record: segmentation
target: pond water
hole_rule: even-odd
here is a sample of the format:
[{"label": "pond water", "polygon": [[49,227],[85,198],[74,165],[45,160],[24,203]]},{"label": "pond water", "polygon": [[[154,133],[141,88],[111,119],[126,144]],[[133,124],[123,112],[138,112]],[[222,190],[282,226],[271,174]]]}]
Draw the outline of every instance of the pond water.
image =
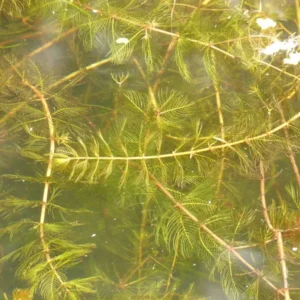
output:
[{"label": "pond water", "polygon": [[300,103],[299,98],[300,64],[300,5],[298,0],[275,1],[204,0],[171,1],[147,0],[62,0],[16,1],[0,2],[0,299],[121,299],[192,299],[246,299],[300,299],[299,271],[300,257],[300,184],[299,161]]}]

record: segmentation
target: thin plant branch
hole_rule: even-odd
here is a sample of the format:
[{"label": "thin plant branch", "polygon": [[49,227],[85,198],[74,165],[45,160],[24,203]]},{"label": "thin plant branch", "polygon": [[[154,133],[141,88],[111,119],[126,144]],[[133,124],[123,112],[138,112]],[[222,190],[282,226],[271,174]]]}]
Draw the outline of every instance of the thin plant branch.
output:
[{"label": "thin plant branch", "polygon": [[40,216],[40,222],[39,226],[40,238],[46,260],[58,281],[65,290],[67,294],[70,294],[69,288],[65,287],[65,283],[61,276],[60,276],[52,262],[52,258],[50,255],[50,249],[45,239],[45,228],[44,230],[47,205],[49,196],[50,180],[52,173],[52,169],[55,150],[55,131],[53,121],[49,107],[47,102],[43,95],[36,87],[31,85],[26,79],[23,83],[25,86],[29,87],[40,100],[42,104],[47,122],[48,123],[50,146],[48,163],[45,176],[46,179],[44,185],[42,202],[42,206]]},{"label": "thin plant branch", "polygon": [[124,287],[128,285],[128,283],[131,279],[143,266],[150,258],[149,255],[148,257],[143,260],[143,261],[139,263],[137,267],[132,270],[126,277],[121,279],[119,285],[119,286]]},{"label": "thin plant branch", "polygon": [[285,94],[278,102],[279,104],[283,102],[289,101],[289,100],[293,99],[293,98],[297,93],[299,91],[299,87],[298,89],[294,86],[288,91],[289,92]]},{"label": "thin plant branch", "polygon": [[192,9],[195,10],[197,9],[205,11],[229,11],[234,9],[232,8],[209,8],[201,7],[199,8],[196,6],[183,3],[177,3],[174,5],[178,6],[187,7]]},{"label": "thin plant branch", "polygon": [[94,157],[88,156],[81,156],[62,158],[56,158],[59,160],[69,161],[74,160],[104,160],[109,161],[107,160],[129,161],[146,160],[150,160],[166,158],[171,158],[183,156],[189,156],[191,157],[197,154],[216,150],[230,147],[243,144],[245,143],[248,144],[254,141],[265,139],[275,133],[288,126],[293,122],[300,118],[300,112],[299,112],[285,122],[275,127],[271,130],[259,135],[252,137],[247,137],[243,139],[237,141],[224,143],[216,146],[210,146],[196,150],[192,150],[180,152],[176,152],[165,154],[137,156],[92,156]]},{"label": "thin plant branch", "polygon": [[[225,137],[224,120],[221,105],[221,101],[219,89],[216,82],[215,84],[214,82],[215,95],[216,99],[216,103],[218,115],[220,126],[220,131],[222,140],[225,141]],[[218,197],[219,195],[222,183],[224,170],[225,166],[225,148],[222,148],[221,151],[221,160],[219,173],[217,181],[216,196]]]},{"label": "thin plant branch", "polygon": [[173,37],[171,40],[171,41],[164,56],[161,69],[159,71],[157,74],[155,82],[153,86],[153,90],[155,94],[156,93],[158,89],[161,79],[162,75],[164,74],[166,65],[170,57],[170,56],[174,49],[176,45],[178,39],[177,37]]},{"label": "thin plant branch", "polygon": [[261,279],[270,287],[275,291],[281,293],[279,294],[284,295],[284,293],[278,289],[275,285],[264,276],[261,271],[255,268],[236,251],[232,246],[227,243],[210,229],[206,225],[201,223],[199,219],[194,215],[179,202],[175,198],[169,191],[166,187],[163,186],[157,178],[150,174],[150,178],[157,187],[166,197],[170,199],[176,208],[177,208],[190,219],[198,225],[200,229],[201,229],[209,235],[219,244],[225,248],[237,259],[244,265],[253,273]]},{"label": "thin plant branch", "polygon": [[173,18],[176,4],[176,0],[173,0],[173,3],[170,16],[171,18],[171,32],[173,29]]},{"label": "thin plant branch", "polygon": [[292,299],[290,297],[288,279],[288,268],[287,268],[285,255],[284,248],[284,244],[282,236],[282,234],[280,231],[276,231],[277,244],[279,255],[282,272],[283,287],[283,291],[285,295],[285,300],[288,300]]},{"label": "thin plant branch", "polygon": [[169,274],[167,283],[165,291],[165,293],[167,293],[171,284],[171,279],[172,281],[174,269],[177,261],[178,253],[179,242],[177,239],[176,244],[175,251],[171,267]]},{"label": "thin plant branch", "polygon": [[40,47],[36,49],[27,55],[26,55],[17,63],[16,63],[15,67],[18,67],[23,62],[27,59],[29,59],[41,52],[44,51],[55,44],[56,43],[60,41],[61,39],[66,37],[77,30],[77,28],[72,28],[57,37],[56,37],[50,41],[44,44]]},{"label": "thin plant branch", "polygon": [[8,44],[12,43],[16,41],[21,40],[32,38],[33,38],[44,35],[46,33],[43,31],[39,31],[37,32],[33,32],[24,34],[18,37],[13,39],[7,40],[0,42],[0,48]]},{"label": "thin plant branch", "polygon": [[260,182],[261,202],[263,211],[264,218],[266,222],[267,226],[271,231],[275,232],[275,230],[271,222],[268,212],[265,195],[265,179],[264,170],[264,166],[262,161],[260,161],[260,173],[261,177]]},{"label": "thin plant branch", "polygon": [[265,195],[265,182],[264,165],[262,159],[260,162],[260,170],[261,178],[260,182],[261,198],[261,203],[262,205],[264,218],[268,227],[274,234],[277,240],[277,244],[280,261],[282,273],[283,287],[283,291],[285,299],[286,300],[290,300],[289,288],[288,279],[288,269],[287,269],[285,256],[282,236],[282,232],[281,231],[274,228],[271,222],[268,212]]},{"label": "thin plant branch", "polygon": [[[110,59],[105,59],[91,64],[79,70],[73,72],[62,78],[48,87],[48,93],[52,89],[66,82],[66,81],[70,81],[76,77],[81,75],[87,71],[91,70],[98,67],[108,63],[112,60],[109,58]],[[5,115],[0,119],[0,124],[1,124],[5,123],[8,119],[12,117],[19,111],[27,104],[27,102],[23,102],[18,105],[18,106],[14,108]],[[65,89],[68,87],[66,86],[63,88]],[[79,80],[77,79],[76,78],[75,82]],[[71,83],[74,84],[74,81]]]},{"label": "thin plant branch", "polygon": [[76,31],[77,31],[77,28],[71,28],[71,29],[67,31],[55,38],[46,43],[40,47],[36,49],[30,53],[26,56],[23,58],[31,58],[41,52],[49,48],[64,38]]},{"label": "thin plant branch", "polygon": [[[142,221],[140,225],[139,241],[138,248],[138,262],[140,266],[142,265],[143,257],[143,253],[144,241],[146,236],[146,232],[145,229],[147,225],[148,217],[148,208],[152,199],[152,197],[149,197],[145,203],[144,202],[142,213]],[[139,268],[138,273],[138,278],[142,278],[142,268]]]},{"label": "thin plant branch", "polygon": [[236,250],[246,249],[260,247],[260,246],[268,244],[273,242],[276,241],[276,238],[274,238],[269,240],[262,242],[264,243],[258,243],[246,245],[240,246],[238,246],[232,247]]},{"label": "thin plant branch", "polygon": [[[140,23],[134,20],[128,19],[126,19],[117,15],[114,15],[113,18],[122,22],[145,29],[146,30],[152,31],[179,38],[181,37],[180,34],[171,32],[157,28],[155,24],[155,23],[146,24]],[[236,56],[231,54],[228,52],[222,49],[207,43],[197,40],[189,38],[186,38],[186,40],[195,43],[212,49],[234,59],[236,58]],[[88,6],[84,6],[84,9],[92,11],[96,11],[97,13],[101,15],[105,14],[105,12],[101,10],[96,10],[95,8]],[[111,16],[106,13],[106,15]]]},{"label": "thin plant branch", "polygon": [[15,107],[13,108],[0,119],[0,124],[5,124],[8,120],[9,119],[15,116],[15,114],[19,111],[25,106],[27,105],[27,102],[23,101],[25,102],[22,102]]},{"label": "thin plant branch", "polygon": [[[52,89],[64,83],[73,79],[78,76],[79,76],[85,72],[93,69],[108,63],[112,60],[109,58],[110,59],[105,59],[94,63],[89,65],[86,67],[71,73],[64,77],[59,80],[48,87],[48,93]],[[19,111],[27,104],[27,102],[23,102],[18,105],[18,106],[14,108],[5,115],[0,119],[0,124],[1,124],[5,123],[8,119],[12,117]],[[66,87],[65,85],[64,90]],[[12,67],[15,68],[15,66]]]},{"label": "thin plant branch", "polygon": [[[180,34],[176,33],[174,33],[160,29],[155,26],[155,24],[149,24],[148,26],[142,25],[134,21],[122,18],[118,16],[114,16],[114,18],[123,22],[128,23],[129,23],[136,26],[143,27],[147,30],[148,30],[160,33],[174,37],[181,38]],[[223,54],[233,59],[234,59],[238,58],[236,56],[218,47],[213,44],[207,43],[194,39],[190,38],[186,38],[186,40],[196,44],[198,44],[214,50]],[[255,59],[255,61],[268,66],[288,76],[295,78],[300,81],[300,77],[297,76],[292,74],[272,65],[272,64],[267,63],[258,59]],[[243,64],[247,66],[246,62],[242,62]],[[92,9],[93,11],[92,7],[87,9]],[[98,13],[102,14],[102,11]]]},{"label": "thin plant branch", "polygon": [[111,62],[111,58],[107,58],[109,59],[104,59],[97,62],[91,64],[85,67],[75,71],[62,78],[49,86],[48,90],[50,90],[62,84],[75,78],[75,77],[79,76],[87,71],[91,70]]},{"label": "thin plant branch", "polygon": [[281,73],[282,73],[290,77],[294,78],[298,81],[300,81],[300,77],[290,73],[269,63],[263,61],[258,59],[253,59],[257,62],[263,65],[265,65],[278,71]]},{"label": "thin plant branch", "polygon": [[141,75],[143,79],[146,83],[148,87],[149,102],[156,111],[158,107],[154,92],[153,88],[151,86],[148,81],[145,73],[144,72],[142,67],[139,62],[136,58],[133,58],[133,62],[136,64],[137,68]]},{"label": "thin plant branch", "polygon": [[300,34],[300,4],[299,0],[295,0],[296,14],[297,18],[296,22],[297,26],[298,34]]},{"label": "thin plant branch", "polygon": [[[295,174],[298,185],[300,188],[300,176],[298,167],[296,161],[294,152],[293,152],[290,139],[288,129],[286,126],[283,130],[285,135],[289,158],[293,168],[293,170]],[[286,121],[285,118],[283,110],[281,105],[280,102],[278,106],[281,117],[281,122],[283,123]]]}]

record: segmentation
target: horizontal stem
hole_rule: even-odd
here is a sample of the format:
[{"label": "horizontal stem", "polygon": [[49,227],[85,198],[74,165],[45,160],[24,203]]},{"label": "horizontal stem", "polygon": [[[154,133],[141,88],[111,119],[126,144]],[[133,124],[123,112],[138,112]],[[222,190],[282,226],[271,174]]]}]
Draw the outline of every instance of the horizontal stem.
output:
[{"label": "horizontal stem", "polygon": [[78,76],[85,72],[86,71],[88,71],[103,65],[107,63],[111,62],[111,58],[107,58],[109,59],[104,59],[91,64],[81,69],[75,71],[62,78],[58,81],[52,84],[48,89],[50,90],[66,82],[67,81],[69,81],[77,76]]},{"label": "horizontal stem", "polygon": [[269,131],[259,135],[252,137],[247,137],[243,139],[234,142],[230,142],[222,144],[215,146],[211,146],[196,150],[192,150],[180,152],[175,152],[166,154],[138,156],[95,156],[93,157],[87,156],[69,157],[64,160],[91,160],[114,161],[126,161],[149,160],[158,159],[171,158],[185,156],[189,156],[191,157],[197,154],[210,151],[227,148],[245,143],[249,143],[253,141],[260,140],[269,136],[272,134],[277,132],[286,127],[291,123],[299,118],[300,118],[300,111],[291,118],[285,122],[276,127]]}]

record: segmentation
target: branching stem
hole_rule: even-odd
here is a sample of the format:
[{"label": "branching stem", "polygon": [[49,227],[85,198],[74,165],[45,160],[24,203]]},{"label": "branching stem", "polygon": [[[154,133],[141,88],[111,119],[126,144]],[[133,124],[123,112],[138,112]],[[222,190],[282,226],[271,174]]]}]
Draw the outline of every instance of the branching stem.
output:
[{"label": "branching stem", "polygon": [[269,229],[274,233],[275,237],[277,240],[277,244],[280,261],[282,271],[283,289],[285,300],[290,300],[289,288],[288,279],[288,270],[287,268],[285,256],[282,236],[282,232],[279,230],[273,227],[273,226],[270,219],[266,202],[265,193],[265,184],[264,165],[262,159],[260,162],[260,170],[261,178],[260,182],[261,198],[261,203],[262,205],[264,218]]},{"label": "branching stem", "polygon": [[58,42],[69,35],[77,30],[77,28],[71,28],[71,29],[62,34],[48,42],[43,45],[32,52],[28,54],[30,55],[23,57],[26,58],[30,58],[47,49],[52,46],[56,43]]},{"label": "branching stem", "polygon": [[[283,130],[285,135],[288,151],[289,156],[291,164],[292,164],[293,170],[295,174],[298,185],[300,188],[300,176],[298,167],[296,161],[294,153],[292,148],[290,139],[288,129],[286,126]],[[278,108],[279,106],[279,110],[281,117],[281,122],[283,123],[286,121],[285,118],[283,110],[281,105],[279,102]]]},{"label": "branching stem", "polygon": [[258,59],[255,59],[255,61],[261,64],[265,65],[278,71],[281,73],[282,73],[290,77],[294,78],[298,81],[300,81],[300,77],[292,74],[283,70],[284,69],[281,69],[271,64]]},{"label": "branching stem", "polygon": [[138,262],[141,267],[138,270],[138,277],[139,279],[142,278],[142,270],[143,252],[144,242],[146,234],[146,230],[145,229],[147,225],[148,217],[148,208],[152,199],[151,197],[147,199],[147,201],[143,204],[142,211],[142,221],[140,225],[139,241],[138,250]]},{"label": "branching stem", "polygon": [[177,43],[178,39],[177,37],[173,37],[171,40],[171,41],[164,56],[161,69],[159,71],[157,74],[155,82],[153,86],[153,90],[155,94],[156,93],[158,89],[162,75],[164,74],[166,65],[169,59],[171,54],[175,48],[175,47]]},{"label": "branching stem", "polygon": [[[48,123],[49,135],[50,142],[49,157],[46,173],[46,180],[44,184],[41,213],[40,214],[40,224],[39,228],[40,238],[46,260],[47,262],[61,286],[64,286],[64,281],[59,274],[56,269],[52,262],[52,258],[50,255],[50,250],[48,245],[45,239],[45,222],[46,212],[49,195],[49,191],[50,185],[49,180],[52,174],[53,161],[55,150],[55,131],[53,122],[50,110],[46,100],[43,95],[36,87],[31,85],[28,81],[24,81],[24,85],[30,88],[40,100],[42,104],[47,122]],[[69,294],[70,293],[69,289],[65,287],[65,291]]]},{"label": "branching stem", "polygon": [[[218,115],[220,126],[220,131],[222,140],[225,141],[225,137],[224,120],[221,105],[221,101],[219,89],[217,84],[215,81],[214,85],[216,101],[217,111],[218,111]],[[222,184],[223,176],[225,165],[225,148],[222,148],[221,151],[222,151],[222,155],[221,160],[220,167],[217,184],[216,195],[218,198],[220,191],[220,189]]]},{"label": "branching stem", "polygon": [[[181,38],[180,34],[167,31],[156,27],[155,24],[150,24],[148,25],[140,23],[138,21],[126,19],[117,15],[111,16],[103,11],[99,11],[98,13],[102,15],[106,14],[107,16],[124,23],[130,24],[141,28],[145,28],[145,30],[148,30],[167,35],[171,36],[175,38]],[[234,59],[238,58],[234,55],[214,45],[214,43],[210,44],[211,43],[202,42],[202,41],[190,38],[185,38],[187,41],[215,50],[215,51],[223,54],[233,59]],[[298,79],[296,80],[300,80],[300,78],[299,77],[292,74],[272,65],[263,61],[256,59],[255,60],[260,63],[268,66],[286,75]],[[94,7],[86,6],[84,8],[91,11],[95,11]],[[243,64],[247,66],[247,62],[242,62]]]},{"label": "branching stem", "polygon": [[42,31],[37,31],[39,32],[33,32],[24,34],[18,37],[13,39],[7,40],[0,42],[0,47],[2,47],[6,45],[14,42],[18,40],[22,40],[30,38],[34,38],[42,35],[46,33]]},{"label": "branching stem", "polygon": [[149,101],[148,103],[152,105],[147,109],[154,108],[152,109],[157,109],[158,106],[157,103],[153,89],[149,83],[147,79],[146,74],[144,72],[142,67],[139,62],[136,58],[133,58],[133,62],[136,64],[137,68],[146,84],[147,84],[148,88],[148,93]]},{"label": "branching stem", "polygon": [[296,16],[297,16],[296,25],[297,23],[298,34],[300,34],[300,2],[299,0],[295,0]]},{"label": "branching stem", "polygon": [[255,268],[239,254],[236,250],[217,235],[204,224],[201,224],[200,220],[191,212],[180,203],[174,197],[169,191],[169,190],[162,185],[157,178],[150,174],[150,177],[159,190],[168,198],[173,202],[175,207],[177,208],[189,218],[193,221],[198,224],[200,228],[213,238],[216,242],[225,248],[237,259],[255,274],[270,286],[274,290],[284,296],[284,292],[279,289],[262,274],[262,272]]},{"label": "branching stem", "polygon": [[169,274],[167,283],[165,293],[167,293],[169,289],[173,275],[174,270],[177,260],[178,254],[178,250],[179,244],[178,246],[179,241],[177,239],[176,244],[176,246],[174,250],[174,255],[171,268]]},{"label": "branching stem", "polygon": [[73,72],[62,78],[56,82],[49,86],[49,90],[50,90],[66,82],[71,80],[87,71],[91,70],[111,62],[111,58],[107,58],[109,59],[105,59],[98,61],[83,68]]},{"label": "branching stem", "polygon": [[173,158],[183,156],[189,156],[191,157],[197,155],[197,154],[216,150],[226,148],[251,142],[264,139],[286,127],[296,120],[300,118],[300,112],[296,114],[288,120],[269,131],[259,135],[252,137],[247,137],[243,139],[237,141],[224,143],[216,146],[211,146],[203,148],[196,150],[192,150],[180,152],[175,152],[166,154],[143,156],[130,156],[126,157],[122,156],[80,156],[64,158],[62,159],[66,160],[92,160],[115,161],[134,161],[159,159],[168,158]]}]

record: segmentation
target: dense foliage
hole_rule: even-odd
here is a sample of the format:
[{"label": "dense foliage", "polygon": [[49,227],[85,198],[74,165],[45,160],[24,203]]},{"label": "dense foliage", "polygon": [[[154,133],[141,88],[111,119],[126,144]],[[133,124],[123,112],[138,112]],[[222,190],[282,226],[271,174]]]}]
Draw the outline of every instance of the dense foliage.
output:
[{"label": "dense foliage", "polygon": [[1,0],[0,5],[0,123],[1,135],[0,264],[0,289],[4,299],[291,299],[300,299],[299,271],[300,257],[300,217],[299,132],[300,106],[299,102],[300,20],[300,1],[279,3],[274,2],[215,0],[144,0]]}]

